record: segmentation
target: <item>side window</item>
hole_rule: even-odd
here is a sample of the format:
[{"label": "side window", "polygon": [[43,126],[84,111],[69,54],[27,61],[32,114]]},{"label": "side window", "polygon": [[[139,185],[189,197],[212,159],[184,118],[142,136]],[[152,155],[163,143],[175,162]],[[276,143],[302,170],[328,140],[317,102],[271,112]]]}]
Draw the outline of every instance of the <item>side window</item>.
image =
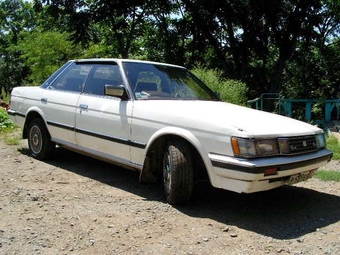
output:
[{"label": "side window", "polygon": [[76,92],[80,92],[82,91],[85,80],[91,69],[92,65],[90,64],[80,64],[74,63],[69,67],[55,80],[51,86],[53,89],[60,90]]},{"label": "side window", "polygon": [[52,89],[53,87],[51,85],[56,78],[57,76],[58,78],[59,74],[63,72],[68,67],[73,63],[70,62],[68,62],[66,63],[50,76],[41,86],[43,88],[49,88],[51,86]]},{"label": "side window", "polygon": [[107,85],[118,86],[123,84],[122,79],[120,72],[119,66],[114,64],[95,64],[88,79],[87,78],[86,84],[84,89],[84,93],[99,95],[104,95],[105,89],[105,85]]}]

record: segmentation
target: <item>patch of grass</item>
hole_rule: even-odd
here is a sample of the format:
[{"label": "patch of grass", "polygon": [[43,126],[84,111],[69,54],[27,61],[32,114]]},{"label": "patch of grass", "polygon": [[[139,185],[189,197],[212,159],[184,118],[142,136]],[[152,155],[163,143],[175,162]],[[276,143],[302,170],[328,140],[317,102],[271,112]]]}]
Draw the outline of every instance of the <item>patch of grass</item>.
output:
[{"label": "patch of grass", "polygon": [[327,147],[328,149],[333,151],[333,159],[336,160],[340,160],[340,145],[338,139],[333,135],[327,138]]},{"label": "patch of grass", "polygon": [[19,145],[20,143],[21,138],[19,137],[5,137],[4,140],[6,144],[11,145]]},{"label": "patch of grass", "polygon": [[314,176],[314,177],[319,179],[323,181],[333,181],[340,182],[340,172],[336,171],[318,170]]}]

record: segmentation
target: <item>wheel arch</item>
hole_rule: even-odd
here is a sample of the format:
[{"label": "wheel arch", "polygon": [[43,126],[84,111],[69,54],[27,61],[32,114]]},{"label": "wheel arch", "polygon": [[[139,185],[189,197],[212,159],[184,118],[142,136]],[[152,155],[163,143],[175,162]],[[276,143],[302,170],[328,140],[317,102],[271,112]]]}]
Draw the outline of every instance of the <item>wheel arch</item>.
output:
[{"label": "wheel arch", "polygon": [[28,138],[28,128],[32,120],[38,118],[42,119],[44,122],[47,130],[49,134],[50,134],[48,129],[46,123],[43,112],[37,107],[33,107],[28,110],[25,118],[25,122],[23,128],[23,137],[24,139]]},{"label": "wheel arch", "polygon": [[157,132],[150,138],[147,146],[145,150],[146,151],[144,164],[140,174],[140,182],[153,182],[158,179],[159,176],[162,172],[162,166],[163,154],[166,144],[169,139],[180,139],[188,144],[191,153],[192,153],[194,168],[194,180],[206,179],[210,179],[210,174],[208,170],[209,166],[208,165],[210,162],[208,157],[208,153],[205,151],[203,146],[197,137],[189,131],[184,129],[180,128],[167,127]]}]

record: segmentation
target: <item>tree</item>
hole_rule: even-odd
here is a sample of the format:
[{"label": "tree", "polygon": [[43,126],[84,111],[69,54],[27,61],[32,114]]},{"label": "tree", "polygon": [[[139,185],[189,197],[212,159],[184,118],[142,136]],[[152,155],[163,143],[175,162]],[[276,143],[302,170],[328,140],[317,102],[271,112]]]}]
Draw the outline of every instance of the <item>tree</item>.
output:
[{"label": "tree", "polygon": [[20,40],[17,47],[22,51],[21,57],[26,65],[30,67],[31,73],[28,79],[28,83],[35,85],[39,85],[63,64],[69,60],[80,56],[81,52],[79,48],[73,45],[72,41],[69,40],[69,34],[57,32],[42,32],[37,31],[28,33],[28,32],[22,34],[23,39]]},{"label": "tree", "polygon": [[36,26],[36,20],[32,6],[32,4],[19,0],[7,0],[0,2],[0,91],[4,90],[6,94],[15,86],[21,85],[25,76],[27,76],[29,69],[23,65],[20,59],[20,51],[12,47],[12,46],[17,44],[19,39],[19,35],[21,31],[32,31]]},{"label": "tree", "polygon": [[130,53],[137,51],[139,45],[138,41],[142,38],[148,23],[150,14],[154,8],[162,9],[162,14],[168,6],[167,1],[159,1],[155,2],[138,0],[128,1],[113,1],[105,0],[93,1],[89,0],[87,1],[75,0],[71,1],[59,0],[44,0],[35,2],[36,9],[42,9],[42,6],[46,6],[49,13],[59,22],[65,21],[65,29],[72,34],[75,42],[82,42],[85,46],[92,42],[98,43],[104,41],[111,50],[113,56],[128,58]]},{"label": "tree", "polygon": [[293,97],[316,98],[335,98],[339,97],[339,63],[339,37],[340,25],[339,21],[340,17],[340,1],[323,1],[323,7],[319,10],[318,15],[321,21],[315,28],[316,37],[312,38],[303,38],[297,45],[297,49],[291,62],[287,64],[286,73],[284,76],[284,82],[286,86],[282,90],[288,96]]},{"label": "tree", "polygon": [[[335,84],[337,71],[332,67],[337,66],[337,45],[340,28],[340,0],[276,0],[272,1],[260,0],[241,0],[225,1],[222,9],[219,0],[166,0],[154,1],[132,0],[125,1],[93,0],[34,0],[35,19],[30,29],[42,32],[66,32],[74,45],[81,44],[83,57],[110,57],[135,58],[169,62],[186,66],[190,68],[202,63],[209,68],[221,70],[225,78],[238,80],[248,85],[248,97],[254,98],[265,92],[285,93],[302,97],[308,95],[333,96],[337,88]],[[1,38],[2,47],[8,50],[7,46],[18,39],[18,35],[13,28],[13,36]],[[7,6],[21,1],[6,0]],[[324,85],[327,90],[322,89]]]},{"label": "tree", "polygon": [[183,0],[186,10],[192,17],[196,28],[209,43],[213,49],[219,64],[219,67],[223,69],[228,77],[239,79],[246,82],[250,87],[250,92],[255,94],[261,92],[279,92],[282,84],[282,77],[287,62],[291,60],[297,49],[298,42],[301,40],[312,40],[318,36],[315,32],[315,27],[322,22],[319,13],[323,7],[319,0],[308,1],[302,0],[278,0],[269,2],[264,0],[234,1],[227,1],[222,9],[216,0],[202,0],[194,2],[190,0]]}]

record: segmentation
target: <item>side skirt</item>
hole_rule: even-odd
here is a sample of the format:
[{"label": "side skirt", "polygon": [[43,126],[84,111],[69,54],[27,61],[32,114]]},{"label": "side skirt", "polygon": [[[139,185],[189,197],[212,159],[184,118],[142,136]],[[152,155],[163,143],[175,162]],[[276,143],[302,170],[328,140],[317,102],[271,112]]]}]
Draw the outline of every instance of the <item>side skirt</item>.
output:
[{"label": "side skirt", "polygon": [[63,140],[52,138],[51,140],[57,144],[61,147],[93,158],[113,164],[126,168],[133,170],[140,171],[141,171],[143,166],[138,164],[136,164],[126,160],[119,157],[114,156],[110,154],[103,153],[96,150],[94,150],[71,143],[67,142]]}]

